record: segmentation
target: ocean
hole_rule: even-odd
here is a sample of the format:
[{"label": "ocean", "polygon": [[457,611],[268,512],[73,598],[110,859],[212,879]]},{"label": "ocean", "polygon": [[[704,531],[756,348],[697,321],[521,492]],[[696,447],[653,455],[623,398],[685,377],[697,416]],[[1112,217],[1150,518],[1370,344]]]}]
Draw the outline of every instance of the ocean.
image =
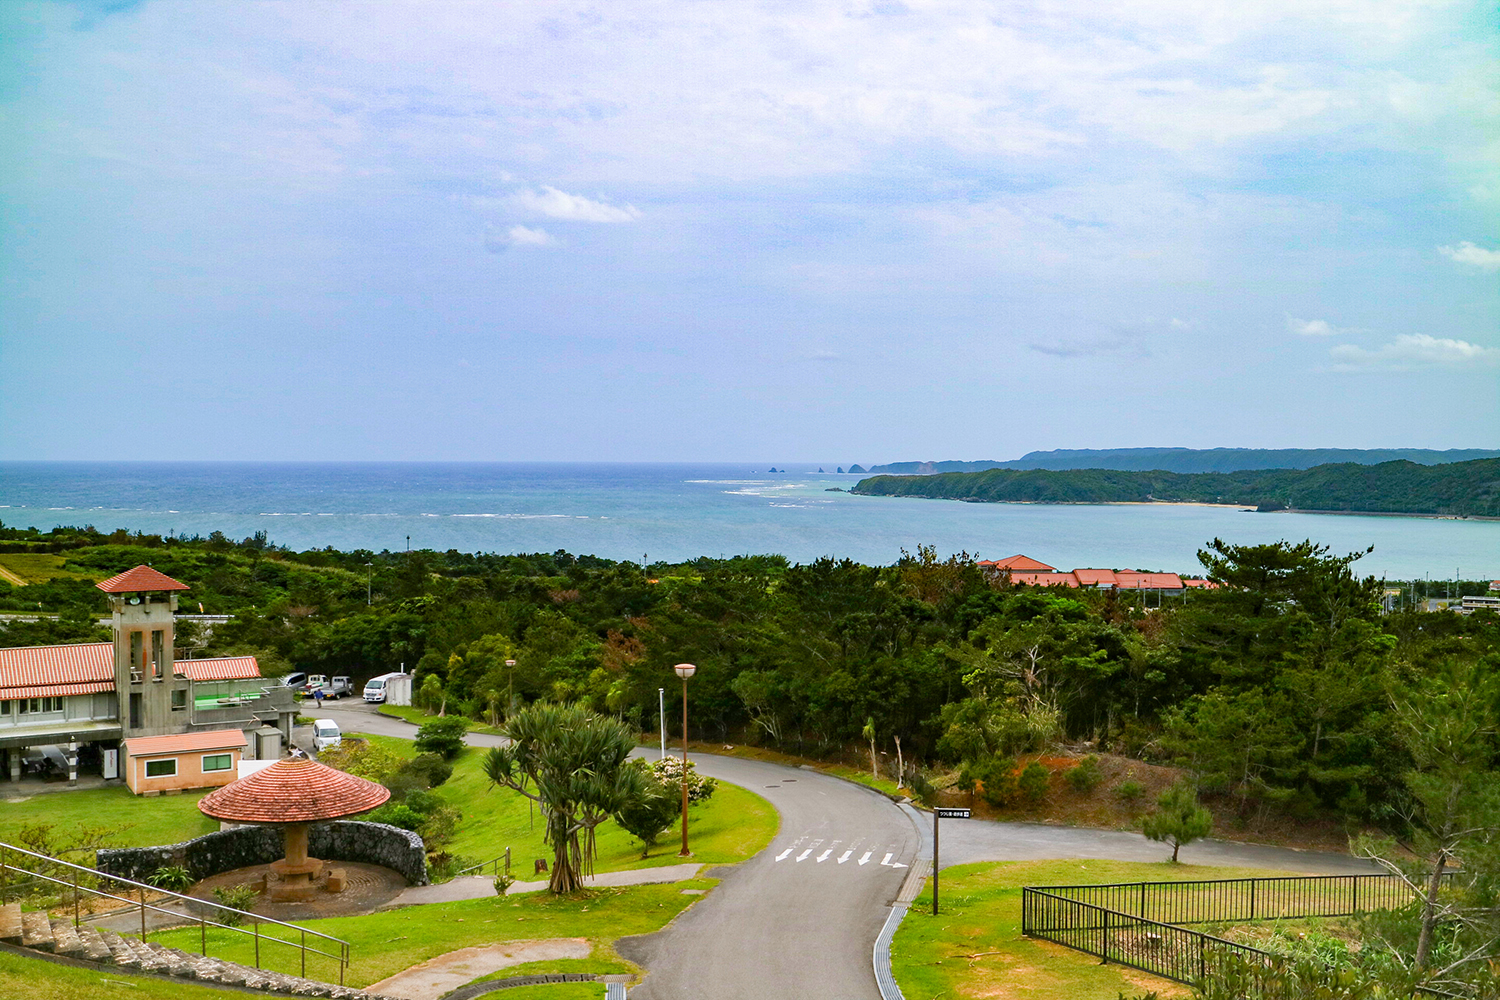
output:
[{"label": "ocean", "polygon": [[1359,564],[1360,571],[1391,579],[1500,578],[1500,522],[1251,512],[1221,507],[1161,505],[1054,506],[995,504],[857,496],[828,490],[852,487],[861,476],[741,464],[403,463],[68,463],[0,462],[0,523],[45,529],[64,524],[205,536],[216,529],[237,540],[264,530],[273,543],[293,548],[426,549],[499,552],[567,551],[632,561],[775,553],[801,563],[826,555],[886,565],[920,545],[933,545],[941,555],[964,551],[989,559],[1023,553],[1058,567],[1133,568],[1185,572],[1197,569],[1196,551],[1215,536],[1236,544],[1311,539],[1342,553],[1376,546]]}]

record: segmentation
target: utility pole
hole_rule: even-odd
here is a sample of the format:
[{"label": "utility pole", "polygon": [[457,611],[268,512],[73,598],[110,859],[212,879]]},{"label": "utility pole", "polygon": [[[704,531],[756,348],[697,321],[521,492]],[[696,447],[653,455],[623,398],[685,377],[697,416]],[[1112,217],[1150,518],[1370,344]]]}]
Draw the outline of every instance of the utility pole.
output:
[{"label": "utility pole", "polygon": [[666,755],[665,742],[666,744],[666,727],[664,709],[664,688],[659,688],[659,711],[660,733],[660,759],[665,759]]}]

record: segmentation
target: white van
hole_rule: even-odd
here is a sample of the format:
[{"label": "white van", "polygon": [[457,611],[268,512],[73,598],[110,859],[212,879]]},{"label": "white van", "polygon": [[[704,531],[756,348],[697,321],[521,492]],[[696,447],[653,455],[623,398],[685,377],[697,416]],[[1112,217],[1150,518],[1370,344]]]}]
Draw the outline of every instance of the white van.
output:
[{"label": "white van", "polygon": [[387,698],[387,685],[388,679],[400,675],[388,673],[370,679],[364,687],[364,700],[368,703],[384,703]]},{"label": "white van", "polygon": [[315,719],[313,725],[313,744],[315,751],[320,752],[330,747],[338,747],[341,743],[341,733],[336,721],[329,719]]}]

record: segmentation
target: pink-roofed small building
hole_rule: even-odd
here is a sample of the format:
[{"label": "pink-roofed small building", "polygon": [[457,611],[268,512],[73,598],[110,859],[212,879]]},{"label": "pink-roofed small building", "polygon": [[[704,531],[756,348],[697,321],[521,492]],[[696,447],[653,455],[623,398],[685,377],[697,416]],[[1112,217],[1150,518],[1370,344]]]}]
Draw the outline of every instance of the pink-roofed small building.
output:
[{"label": "pink-roofed small building", "polygon": [[188,587],[149,566],[139,566],[96,585],[108,595],[113,627],[112,642],[0,649],[0,746],[11,781],[20,781],[24,762],[49,760],[66,769],[70,783],[77,780],[80,749],[94,744],[104,779],[120,778],[122,744],[149,738],[213,732],[239,735],[239,753],[280,755],[281,746],[290,739],[295,706],[289,690],[262,678],[255,657],[243,656],[193,660],[176,660],[173,639],[178,594]]}]

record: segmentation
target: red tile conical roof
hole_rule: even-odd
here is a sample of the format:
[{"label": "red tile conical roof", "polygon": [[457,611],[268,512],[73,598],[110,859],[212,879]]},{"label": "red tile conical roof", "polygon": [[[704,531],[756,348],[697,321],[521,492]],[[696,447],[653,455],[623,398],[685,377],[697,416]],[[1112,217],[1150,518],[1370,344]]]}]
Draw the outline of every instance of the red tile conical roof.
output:
[{"label": "red tile conical roof", "polygon": [[141,565],[97,584],[98,589],[111,593],[176,591],[181,591],[190,589],[187,585],[173,579],[149,566]]},{"label": "red tile conical roof", "polygon": [[245,778],[239,779],[204,796],[198,803],[199,810],[212,818],[234,822],[261,823],[286,823],[327,821],[358,814],[374,809],[388,800],[391,792],[381,785],[335,769],[306,758],[288,758]]}]

